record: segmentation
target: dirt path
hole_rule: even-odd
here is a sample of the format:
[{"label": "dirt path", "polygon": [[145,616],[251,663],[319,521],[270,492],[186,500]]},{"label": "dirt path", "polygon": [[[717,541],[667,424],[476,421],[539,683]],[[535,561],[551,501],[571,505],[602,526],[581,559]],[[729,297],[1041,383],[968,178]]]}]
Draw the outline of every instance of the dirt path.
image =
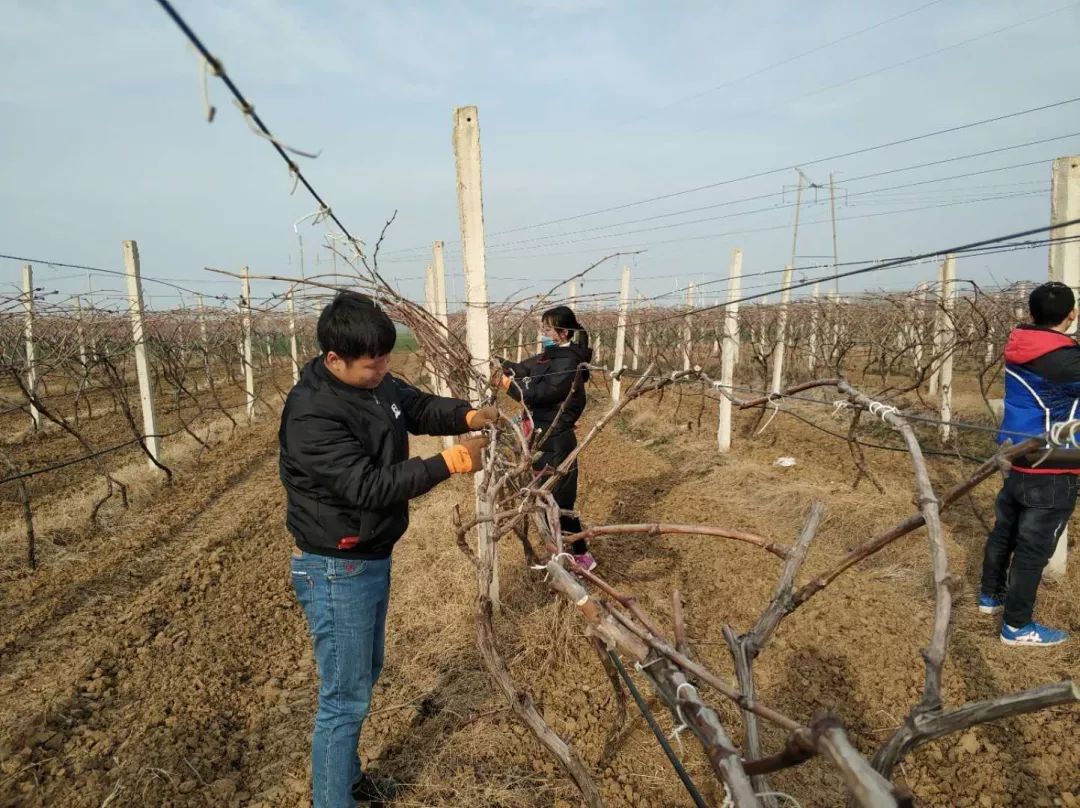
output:
[{"label": "dirt path", "polygon": [[[5,585],[0,604],[0,806],[305,806],[308,738],[315,703],[315,672],[302,619],[290,588],[273,423],[268,419],[184,471],[143,509],[84,539],[76,557]],[[387,666],[364,731],[362,754],[372,767],[414,784],[401,805],[566,806],[578,805],[574,790],[511,717],[487,681],[475,649],[472,616],[475,574],[448,531],[450,508],[469,499],[469,481],[456,479],[414,504],[412,527],[395,552]],[[807,563],[810,574],[857,540],[911,511],[907,456],[873,449],[868,456],[887,493],[851,489],[852,469],[843,446],[784,418],[726,459],[712,453],[709,424],[701,433],[676,427],[671,401],[639,408],[584,456],[582,509],[592,523],[661,518],[712,522],[792,540],[810,501],[823,498],[830,510]],[[804,719],[821,706],[838,710],[864,752],[884,738],[917,695],[923,677],[919,649],[929,633],[931,598],[924,536],[916,534],[842,579],[784,623],[758,666],[762,699]],[[501,649],[512,672],[560,734],[572,742],[595,772],[610,806],[685,805],[689,802],[640,716],[612,761],[599,763],[613,711],[609,687],[575,615],[549,599],[537,574],[523,567],[520,546],[500,544],[503,610],[497,621]],[[899,771],[929,806],[1071,806],[1080,791],[1080,715],[1074,708],[1029,716],[931,744],[909,757]],[[749,548],[691,537],[656,539],[626,536],[594,543],[608,581],[637,595],[646,609],[664,616],[676,586],[686,592],[688,628],[697,654],[722,673],[731,671],[719,631],[726,621],[745,629],[767,599],[779,568],[775,558]],[[958,605],[944,696],[952,703],[1071,676],[1080,678],[1077,645],[1027,654],[1003,648],[971,602],[982,529],[971,507],[947,518],[953,568],[965,575],[966,596]],[[840,786],[826,767],[813,763],[774,778],[774,787],[802,795],[803,806],[835,805]],[[1046,589],[1038,607],[1047,618],[1080,634],[1080,570],[1074,565],[1068,582]],[[710,801],[723,799],[689,737],[684,758]],[[736,712],[724,704],[721,714],[737,738],[740,726]],[[792,470],[771,465],[780,453],[798,458]],[[436,440],[419,439],[413,453],[437,452]],[[941,480],[958,473],[951,461],[934,467]],[[989,485],[975,499],[984,514],[994,492]],[[782,738],[767,730],[766,745],[775,749]],[[672,721],[658,709],[665,732]]]}]

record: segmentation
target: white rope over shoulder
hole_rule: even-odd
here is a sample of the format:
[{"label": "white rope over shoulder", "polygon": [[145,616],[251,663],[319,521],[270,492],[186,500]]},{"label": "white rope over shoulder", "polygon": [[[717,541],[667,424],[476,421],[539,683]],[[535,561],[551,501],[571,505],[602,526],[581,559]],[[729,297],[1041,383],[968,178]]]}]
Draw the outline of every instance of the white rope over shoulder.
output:
[{"label": "white rope over shoulder", "polygon": [[1049,434],[1050,442],[1056,446],[1071,447],[1077,447],[1077,432],[1080,431],[1080,420],[1075,419],[1052,424]]}]

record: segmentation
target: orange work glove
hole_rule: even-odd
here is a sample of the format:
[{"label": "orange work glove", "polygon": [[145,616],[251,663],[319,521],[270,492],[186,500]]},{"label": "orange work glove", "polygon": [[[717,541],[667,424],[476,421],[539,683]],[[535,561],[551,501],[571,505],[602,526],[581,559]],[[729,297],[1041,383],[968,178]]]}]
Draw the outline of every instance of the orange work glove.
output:
[{"label": "orange work glove", "polygon": [[501,368],[497,368],[492,373],[490,380],[490,385],[492,389],[505,391],[510,387],[511,381],[511,377],[505,374]]},{"label": "orange work glove", "polygon": [[485,436],[468,437],[453,446],[443,451],[441,455],[449,470],[453,474],[469,473],[478,470],[482,464],[482,450],[489,445],[489,439]]},{"label": "orange work glove", "polygon": [[500,421],[502,416],[498,409],[494,404],[477,410],[470,410],[466,415],[466,423],[469,429],[474,430],[480,430],[488,426],[492,426]]}]

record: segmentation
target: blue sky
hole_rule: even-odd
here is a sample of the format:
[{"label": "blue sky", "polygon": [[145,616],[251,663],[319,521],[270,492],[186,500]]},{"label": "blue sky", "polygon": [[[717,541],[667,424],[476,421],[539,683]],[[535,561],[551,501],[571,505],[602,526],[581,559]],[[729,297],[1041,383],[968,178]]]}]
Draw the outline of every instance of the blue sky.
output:
[{"label": "blue sky", "polygon": [[[1048,223],[1050,158],[1080,152],[1080,136],[862,181],[862,175],[1080,132],[1080,103],[848,158],[805,165],[819,158],[1078,96],[1080,3],[972,1],[643,3],[590,2],[390,3],[177,0],[176,5],[274,130],[287,142],[322,153],[302,168],[353,232],[373,243],[384,220],[397,209],[380,266],[408,294],[419,297],[431,240],[446,240],[450,298],[461,297],[460,251],[450,133],[454,106],[480,107],[491,298],[549,286],[619,248],[647,250],[631,259],[635,290],[651,296],[726,276],[729,252],[741,246],[747,273],[782,267],[790,251],[794,170],[606,213],[500,235],[505,231],[775,168],[802,165],[813,182],[837,172],[840,261],[870,259],[933,249]],[[292,183],[270,145],[252,135],[219,82],[209,85],[218,118],[204,122],[195,55],[153,0],[70,2],[2,0],[0,114],[0,253],[119,268],[122,239],[138,240],[146,276],[175,279],[211,294],[236,294],[238,284],[205,273],[204,266],[294,275],[299,255],[292,223],[316,207]],[[957,275],[983,283],[1044,277],[1047,253],[1042,249],[960,261]],[[831,251],[827,194],[807,192],[797,264],[814,264]],[[923,265],[863,277],[841,288],[910,287],[935,271]],[[66,294],[86,292],[85,274],[35,263],[39,284]],[[308,272],[330,269],[320,226],[303,229]],[[617,289],[618,262],[610,262],[590,275],[583,291],[610,294]],[[155,308],[176,304],[175,290],[150,283],[146,289]],[[0,259],[0,283],[18,282],[18,262]],[[630,224],[619,223],[733,201],[725,207]],[[104,275],[92,281],[98,290],[121,288]],[[925,180],[934,182],[909,188],[860,193]],[[282,287],[256,283],[255,297]],[[739,203],[746,196],[786,195]]]}]

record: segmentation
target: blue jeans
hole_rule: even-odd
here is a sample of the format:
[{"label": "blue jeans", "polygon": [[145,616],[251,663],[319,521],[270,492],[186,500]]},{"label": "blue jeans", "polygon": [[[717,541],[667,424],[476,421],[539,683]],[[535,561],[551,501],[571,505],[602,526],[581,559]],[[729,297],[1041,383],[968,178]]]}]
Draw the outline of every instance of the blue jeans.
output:
[{"label": "blue jeans", "polygon": [[311,636],[320,679],[319,699],[312,743],[312,784],[314,808],[354,808],[350,785],[361,775],[358,747],[361,725],[369,710],[372,689],[383,668],[385,620],[389,598],[391,559],[353,560],[304,553],[291,559],[292,585],[304,610]]}]

